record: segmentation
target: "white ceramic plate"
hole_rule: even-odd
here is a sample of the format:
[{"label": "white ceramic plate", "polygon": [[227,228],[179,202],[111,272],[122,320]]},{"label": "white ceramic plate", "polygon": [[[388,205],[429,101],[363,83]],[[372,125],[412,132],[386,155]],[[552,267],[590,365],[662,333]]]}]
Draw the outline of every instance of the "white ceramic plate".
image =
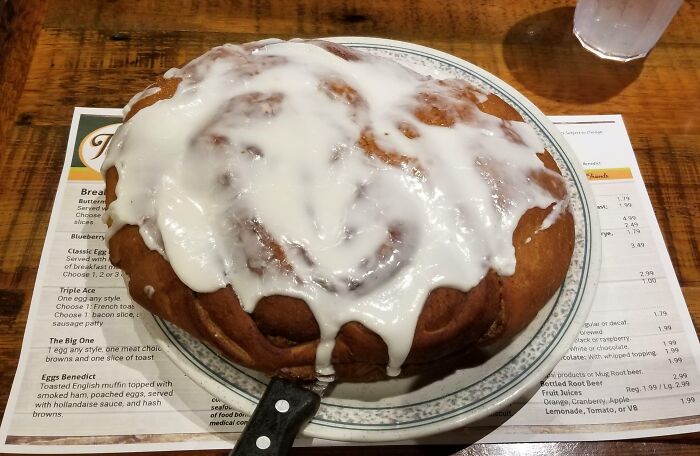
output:
[{"label": "white ceramic plate", "polygon": [[[534,385],[552,370],[573,342],[588,313],[595,291],[600,265],[600,236],[596,210],[586,179],[577,159],[556,129],[534,105],[507,84],[476,66],[448,54],[413,44],[376,38],[341,37],[330,39],[373,54],[390,57],[420,72],[440,78],[463,78],[498,95],[517,109],[526,121],[534,128],[561,169],[567,183],[576,225],[576,239],[573,258],[564,284],[535,320],[505,348],[480,365],[459,370],[439,379],[409,378],[366,384],[339,384],[324,398],[317,415],[302,432],[308,436],[347,441],[383,441],[415,438],[454,429],[494,412]],[[168,323],[158,319],[146,319],[152,334],[171,359],[190,377],[215,396],[242,412],[252,413],[266,386],[266,377],[230,363],[209,348]]]}]

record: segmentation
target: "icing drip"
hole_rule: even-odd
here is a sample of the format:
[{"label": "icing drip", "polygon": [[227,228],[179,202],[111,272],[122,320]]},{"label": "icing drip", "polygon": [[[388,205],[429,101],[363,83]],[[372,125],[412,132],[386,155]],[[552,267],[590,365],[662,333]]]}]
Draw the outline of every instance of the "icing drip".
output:
[{"label": "icing drip", "polygon": [[[323,49],[324,43],[267,41],[247,45],[218,47],[182,68],[168,71],[164,77],[181,79],[174,96],[143,109],[121,127],[112,139],[103,170],[115,166],[118,172],[117,198],[108,208],[112,234],[126,224],[137,225],[147,245],[166,257],[181,280],[196,292],[210,292],[231,284],[245,310],[251,312],[261,297],[280,294],[305,299],[322,331],[316,360],[318,375],[332,375],[331,355],[337,333],[344,324],[356,320],[383,338],[389,349],[388,373],[396,376],[411,347],[416,322],[429,291],[442,285],[469,291],[491,268],[502,275],[512,275],[516,267],[512,236],[519,219],[529,208],[555,206],[542,229],[546,229],[566,207],[567,202],[534,183],[534,176],[549,172],[548,180],[561,178],[545,168],[535,154],[544,149],[533,130],[526,123],[506,121],[481,112],[475,105],[487,100],[487,94],[460,81],[436,81],[385,59],[353,53],[341,57]],[[437,106],[443,115],[422,121],[431,106]],[[130,105],[154,92],[149,89],[131,100]]]}]

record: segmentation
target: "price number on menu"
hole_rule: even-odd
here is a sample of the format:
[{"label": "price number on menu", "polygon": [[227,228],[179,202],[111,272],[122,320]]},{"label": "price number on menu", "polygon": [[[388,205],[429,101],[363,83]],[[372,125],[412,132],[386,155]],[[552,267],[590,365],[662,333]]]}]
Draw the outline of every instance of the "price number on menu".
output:
[{"label": "price number on menu", "polygon": [[[670,339],[663,342],[664,348],[666,355],[680,355],[680,348],[677,343],[676,339]],[[683,373],[679,374],[674,374],[674,380],[682,379],[687,378],[687,373]],[[665,311],[654,311],[655,315],[663,312],[665,316],[668,313]],[[671,326],[669,325],[663,325],[666,326]],[[676,364],[675,362],[671,364]]]},{"label": "price number on menu", "polygon": [[682,388],[689,387],[691,383],[690,382],[687,372],[679,372],[672,374],[672,375],[674,382],[676,388]]},{"label": "price number on menu", "polygon": [[617,198],[617,206],[620,208],[625,208],[625,209],[634,207],[633,206],[630,196],[628,195],[618,195]]},{"label": "price number on menu", "polygon": [[657,283],[657,279],[653,270],[641,270],[643,271],[639,271],[639,275],[643,284],[653,284]]},{"label": "price number on menu", "polygon": [[[641,234],[641,230],[639,225],[639,221],[637,216],[631,215],[627,215],[622,217],[623,225],[628,235],[636,235]],[[630,206],[620,206],[626,208],[631,207],[631,203],[624,203]],[[631,248],[636,248],[634,245]],[[638,243],[633,243],[634,244]]]},{"label": "price number on menu", "polygon": [[680,399],[681,403],[685,405],[689,404],[693,404],[697,401],[696,400],[694,396],[688,396]]}]

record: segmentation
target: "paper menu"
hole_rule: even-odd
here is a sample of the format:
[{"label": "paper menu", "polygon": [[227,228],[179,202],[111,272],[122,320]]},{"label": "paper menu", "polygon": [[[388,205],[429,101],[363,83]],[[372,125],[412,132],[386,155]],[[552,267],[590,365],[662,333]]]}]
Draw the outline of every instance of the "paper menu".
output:
[{"label": "paper menu", "polygon": [[621,116],[557,116],[550,117],[580,158],[592,188],[600,220],[602,243],[602,265],[597,293],[588,319],[571,349],[550,375],[541,381],[539,391],[525,404],[516,404],[502,413],[513,411],[510,419],[487,437],[483,441],[593,440],[625,438],[699,431],[700,427],[698,354],[700,346],[631,147]]},{"label": "paper menu", "polygon": [[[229,447],[247,418],[208,394],[182,374],[154,344],[138,319],[139,309],[129,301],[119,272],[107,262],[103,226],[99,219],[104,203],[104,186],[97,173],[105,147],[120,119],[120,110],[78,109],[74,118],[63,171],[38,274],[20,362],[0,432],[1,450],[20,452],[100,452]],[[469,443],[474,428],[491,431],[482,441],[585,440],[634,437],[700,430],[700,383],[698,342],[665,248],[620,116],[552,117],[588,170],[601,221],[604,251],[601,282],[591,315],[572,349],[526,404],[517,404],[482,422],[449,435],[451,440]],[[308,439],[299,444],[326,444]]]}]

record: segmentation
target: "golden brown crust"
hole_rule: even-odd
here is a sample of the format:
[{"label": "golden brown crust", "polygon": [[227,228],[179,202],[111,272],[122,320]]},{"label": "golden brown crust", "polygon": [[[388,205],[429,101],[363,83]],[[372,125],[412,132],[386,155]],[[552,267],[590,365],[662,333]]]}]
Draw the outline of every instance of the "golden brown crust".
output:
[{"label": "golden brown crust", "polygon": [[134,104],[125,116],[124,121],[126,122],[140,110],[153,104],[158,101],[171,98],[174,94],[181,80],[180,78],[168,78],[158,77],[155,83],[148,87],[147,89],[158,88],[158,91],[150,95],[140,99],[136,102]]},{"label": "golden brown crust", "polygon": [[[250,315],[243,310],[234,291],[230,286],[212,293],[196,293],[183,284],[163,257],[147,247],[135,226],[124,226],[109,240],[110,260],[129,277],[129,291],[134,300],[150,311],[170,321],[196,337],[212,345],[233,361],[268,374],[298,379],[312,379],[315,375],[314,362],[319,336],[319,328],[308,306],[300,299],[284,296],[269,296],[261,299]],[[469,354],[473,348],[507,341],[528,324],[559,287],[567,271],[574,244],[574,222],[570,213],[565,212],[546,230],[538,230],[551,209],[535,209],[528,210],[521,219],[513,236],[517,262],[515,274],[509,277],[500,277],[491,270],[478,285],[467,292],[446,288],[435,289],[429,294],[419,318],[411,350],[402,371],[405,375],[428,370]],[[469,118],[467,104],[476,104],[483,111],[506,120],[522,120],[517,111],[492,94],[485,102],[477,103],[477,97],[467,84],[459,81],[431,81],[426,82],[426,90],[418,95],[414,121],[447,127]],[[349,381],[370,381],[384,378],[388,357],[386,344],[381,338],[357,322],[349,322],[338,334],[332,357],[337,379]],[[394,151],[382,151],[373,139],[371,131],[365,131],[358,143],[368,154],[395,166],[404,166],[420,174],[419,165]],[[135,115],[139,110],[174,94],[180,80],[159,78],[155,83],[161,90],[136,102],[127,117]],[[334,80],[326,85],[328,93],[350,104],[362,104],[353,90]],[[564,195],[565,191],[560,182],[543,172],[532,177],[555,194]],[[106,204],[113,202],[118,175],[114,167],[106,172]],[[450,99],[434,100],[439,96],[429,90],[432,83],[449,89]],[[326,49],[348,59],[356,58],[355,52],[333,45]],[[410,139],[418,134],[408,119],[397,127]],[[548,169],[559,172],[555,162],[547,152],[538,155]],[[285,262],[283,254],[271,248],[278,261]],[[149,294],[146,287],[152,287],[155,292]]]}]

